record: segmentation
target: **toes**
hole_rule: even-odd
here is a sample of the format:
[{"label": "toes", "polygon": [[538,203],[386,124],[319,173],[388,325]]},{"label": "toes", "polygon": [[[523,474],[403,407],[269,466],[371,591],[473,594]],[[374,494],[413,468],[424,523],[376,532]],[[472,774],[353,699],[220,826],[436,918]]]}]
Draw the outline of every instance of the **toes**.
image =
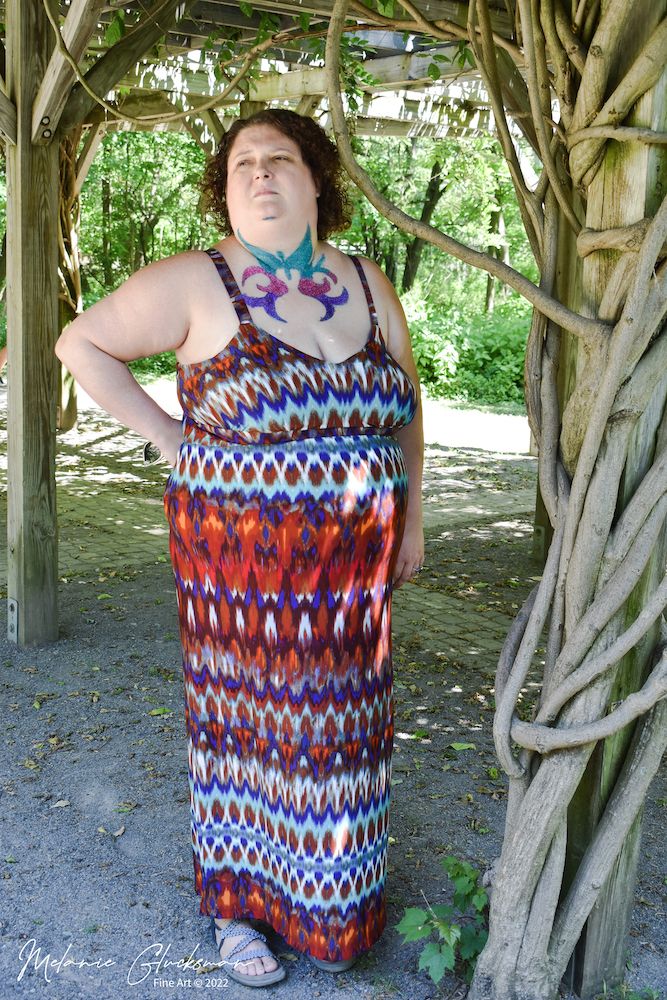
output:
[{"label": "toes", "polygon": [[246,975],[261,975],[267,971],[273,971],[269,968],[266,968],[263,963],[265,959],[259,958],[261,959],[249,959],[243,962],[242,958],[239,964],[239,971]]},{"label": "toes", "polygon": [[238,961],[237,969],[246,975],[261,975],[267,972],[271,972],[278,968],[278,964],[276,960],[273,956],[263,956],[259,958],[243,960],[241,952],[241,956]]}]

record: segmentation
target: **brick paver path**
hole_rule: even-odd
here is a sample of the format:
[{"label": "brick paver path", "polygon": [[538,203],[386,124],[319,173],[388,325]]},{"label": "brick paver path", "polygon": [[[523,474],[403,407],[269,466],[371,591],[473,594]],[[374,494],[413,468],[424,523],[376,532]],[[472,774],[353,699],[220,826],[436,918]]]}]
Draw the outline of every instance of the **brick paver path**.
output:
[{"label": "brick paver path", "polygon": [[[535,459],[525,455],[505,455],[500,451],[452,448],[445,442],[426,446],[424,502],[427,543],[426,568],[419,579],[394,593],[394,631],[399,637],[422,616],[432,638],[459,655],[464,636],[466,654],[484,652],[484,658],[496,658],[516,605],[511,600],[480,601],[480,573],[475,547],[465,555],[464,573],[456,573],[456,584],[446,571],[454,549],[477,538],[479,559],[484,560],[485,540],[502,537],[520,539],[524,563],[535,495]],[[142,439],[121,427],[83,397],[78,427],[58,437],[57,470],[57,499],[59,523],[59,576],[93,577],[113,569],[136,568],[168,559],[168,533],[161,502],[167,474],[165,465],[144,466],[142,459]],[[426,409],[427,439],[465,440],[465,425],[471,421],[469,412],[431,406]],[[481,425],[486,421],[488,438],[497,435],[499,449],[507,438],[507,419],[477,413],[470,439],[479,443],[483,436]],[[0,493],[0,516],[6,524],[6,410],[4,389],[0,398],[0,465],[3,487]],[[6,597],[6,545],[0,546],[0,591]],[[172,386],[162,384],[155,392],[175,412]],[[525,590],[516,578],[517,591]]]}]

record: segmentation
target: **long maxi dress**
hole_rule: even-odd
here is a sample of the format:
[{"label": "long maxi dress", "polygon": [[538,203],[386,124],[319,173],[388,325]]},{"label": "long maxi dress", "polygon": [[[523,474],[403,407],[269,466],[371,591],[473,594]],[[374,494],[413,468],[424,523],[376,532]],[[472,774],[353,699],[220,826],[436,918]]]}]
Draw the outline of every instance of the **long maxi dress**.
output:
[{"label": "long maxi dress", "polygon": [[255,327],[231,271],[217,248],[207,250],[234,303],[241,328],[218,355],[200,363],[178,365],[178,392],[183,411],[184,438],[164,495],[176,587],[182,649],[195,886],[202,914],[263,920],[298,951],[332,961],[355,957],[372,947],[386,925],[385,888],[393,724],[391,633],[392,573],[403,531],[407,499],[407,472],[403,452],[393,433],[410,422],[417,406],[412,380],[387,351],[362,266],[353,256],[369,305],[370,331],[365,347],[339,364],[316,358]]}]

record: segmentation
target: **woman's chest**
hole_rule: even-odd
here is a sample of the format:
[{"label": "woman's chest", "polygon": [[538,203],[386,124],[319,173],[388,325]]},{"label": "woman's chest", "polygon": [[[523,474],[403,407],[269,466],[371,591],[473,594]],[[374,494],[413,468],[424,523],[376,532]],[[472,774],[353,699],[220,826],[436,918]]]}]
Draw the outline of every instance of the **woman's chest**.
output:
[{"label": "woman's chest", "polygon": [[243,325],[225,350],[202,365],[180,366],[179,395],[183,409],[194,427],[232,443],[273,442],[323,435],[392,433],[411,419],[414,413],[415,397],[409,378],[387,354],[380,342],[372,335],[365,347],[341,363],[323,361],[289,348],[266,332]]},{"label": "woman's chest", "polygon": [[278,283],[276,276],[250,275],[242,284],[241,291],[253,325],[286,344],[317,358],[338,363],[355,354],[367,343],[372,322],[365,299],[357,290],[325,276],[321,281],[298,279]]}]

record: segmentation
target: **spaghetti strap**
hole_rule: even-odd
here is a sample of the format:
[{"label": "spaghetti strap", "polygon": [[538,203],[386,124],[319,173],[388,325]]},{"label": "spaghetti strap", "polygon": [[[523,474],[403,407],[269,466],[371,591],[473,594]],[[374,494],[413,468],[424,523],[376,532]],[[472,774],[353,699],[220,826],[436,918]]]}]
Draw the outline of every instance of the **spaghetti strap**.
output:
[{"label": "spaghetti strap", "polygon": [[223,282],[236,311],[240,324],[253,325],[251,317],[246,303],[235,279],[224,257],[220,251],[214,247],[205,250],[205,253],[211,258],[217,269],[220,277]]},{"label": "spaghetti strap", "polygon": [[353,262],[359,275],[364,291],[370,315],[373,335],[374,337],[379,330],[379,325],[377,311],[371,293],[367,278],[358,257],[350,254],[350,258]]}]

